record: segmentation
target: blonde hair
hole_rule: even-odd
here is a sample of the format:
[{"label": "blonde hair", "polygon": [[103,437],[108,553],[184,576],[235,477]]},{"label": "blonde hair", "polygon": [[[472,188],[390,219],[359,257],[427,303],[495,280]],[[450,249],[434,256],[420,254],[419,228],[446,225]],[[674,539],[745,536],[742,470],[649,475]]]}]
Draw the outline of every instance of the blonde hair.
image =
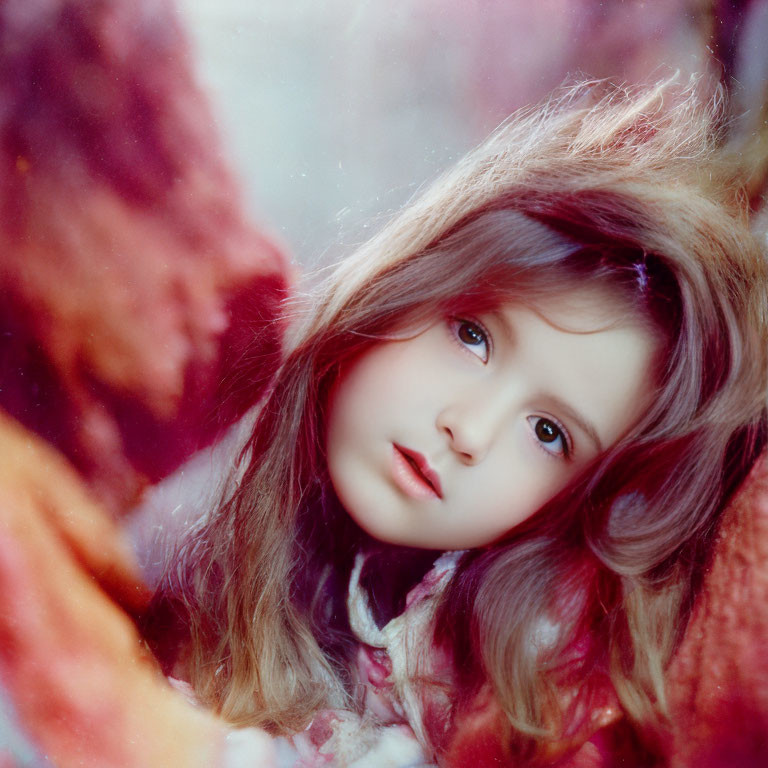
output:
[{"label": "blonde hair", "polygon": [[[723,112],[720,93],[704,100],[696,83],[685,87],[666,82],[633,91],[598,82],[578,85],[544,104],[517,114],[413,202],[308,296],[306,317],[294,326],[286,356],[241,459],[240,472],[221,505],[185,544],[157,599],[180,621],[190,679],[201,697],[231,720],[286,731],[302,728],[320,706],[350,706],[344,682],[349,643],[327,634],[329,572],[353,555],[354,535],[332,551],[324,525],[346,526],[323,500],[328,484],[323,454],[323,410],[328,391],[344,363],[410,321],[433,317],[459,301],[484,305],[594,281],[615,288],[633,312],[647,318],[664,341],[656,401],[631,436],[609,449],[581,477],[503,541],[465,556],[437,611],[434,636],[457,660],[456,705],[459,709],[488,682],[507,717],[509,753],[532,756],[553,739],[565,739],[598,686],[610,680],[631,720],[650,738],[664,726],[663,670],[678,640],[720,510],[763,446],[765,426],[765,265],[748,227],[746,206],[728,160],[719,151]],[[531,652],[533,639],[547,622],[557,626],[556,638]],[[443,733],[432,732],[432,747],[439,752]]]}]

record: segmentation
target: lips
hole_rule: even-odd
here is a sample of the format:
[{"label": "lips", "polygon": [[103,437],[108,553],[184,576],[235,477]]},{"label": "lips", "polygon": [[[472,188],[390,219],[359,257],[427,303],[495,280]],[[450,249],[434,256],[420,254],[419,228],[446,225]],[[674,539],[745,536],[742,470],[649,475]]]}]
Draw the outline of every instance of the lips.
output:
[{"label": "lips", "polygon": [[421,453],[403,447],[394,443],[394,477],[399,487],[407,494],[415,498],[432,498],[437,497],[442,499],[443,495],[439,475],[432,469],[427,460]]}]

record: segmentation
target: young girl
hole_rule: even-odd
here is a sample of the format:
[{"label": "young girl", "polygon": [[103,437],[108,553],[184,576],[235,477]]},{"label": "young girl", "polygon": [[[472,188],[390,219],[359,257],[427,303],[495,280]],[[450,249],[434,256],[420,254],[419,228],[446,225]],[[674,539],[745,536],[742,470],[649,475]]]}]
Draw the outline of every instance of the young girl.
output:
[{"label": "young girl", "polygon": [[717,153],[717,107],[703,106],[695,91],[666,84],[632,93],[601,84],[580,86],[540,108],[517,114],[344,263],[307,300],[307,316],[294,327],[284,359],[220,507],[193,532],[161,587],[157,604],[176,617],[178,635],[157,645],[169,668],[189,679],[198,697],[238,725],[259,725],[279,734],[300,731],[322,709],[357,711],[368,723],[408,722],[431,760],[443,765],[483,764],[480,743],[488,760],[550,762],[569,754],[621,711],[649,752],[662,750],[666,707],[662,673],[681,635],[723,506],[763,448],[765,433],[765,268],[727,161]]}]

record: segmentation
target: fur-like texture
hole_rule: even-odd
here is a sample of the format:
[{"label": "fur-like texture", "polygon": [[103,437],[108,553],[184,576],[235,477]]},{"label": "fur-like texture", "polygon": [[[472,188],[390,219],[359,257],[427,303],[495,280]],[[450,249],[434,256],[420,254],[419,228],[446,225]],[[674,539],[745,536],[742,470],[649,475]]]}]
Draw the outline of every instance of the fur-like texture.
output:
[{"label": "fur-like texture", "polygon": [[257,398],[272,370],[280,336],[274,320],[287,283],[287,260],[272,240],[248,225],[238,190],[223,160],[211,113],[192,75],[187,46],[169,2],[82,0],[31,0],[0,5],[0,280],[0,406],[65,453],[114,512],[130,506],[143,486],[168,474]]},{"label": "fur-like texture", "polygon": [[708,565],[703,586],[682,644],[667,674],[673,736],[668,763],[675,768],[757,768],[765,765],[768,752],[768,572],[768,457],[764,457],[755,468],[742,490],[726,512],[718,538],[712,563]]},{"label": "fur-like texture", "polygon": [[[194,709],[166,684],[129,617],[141,613],[149,597],[112,516],[125,513],[145,484],[162,478],[256,400],[273,372],[282,329],[275,318],[289,279],[287,260],[274,241],[247,223],[234,180],[224,164],[208,107],[193,79],[186,45],[169,3],[161,0],[11,0],[0,4],[0,464],[0,675],[2,700],[18,743],[62,768],[83,765],[120,768],[215,765],[223,753],[226,730],[214,716]],[[0,765],[28,760],[0,739]]]}]

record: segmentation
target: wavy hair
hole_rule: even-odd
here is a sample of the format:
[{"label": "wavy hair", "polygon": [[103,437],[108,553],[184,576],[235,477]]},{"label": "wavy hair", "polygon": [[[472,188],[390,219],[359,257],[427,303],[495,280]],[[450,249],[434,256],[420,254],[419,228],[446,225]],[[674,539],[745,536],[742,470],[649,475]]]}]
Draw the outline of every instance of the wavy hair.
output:
[{"label": "wavy hair", "polygon": [[[371,345],[460,304],[484,308],[510,300],[539,298],[587,283],[612,288],[628,311],[649,324],[661,341],[654,402],[635,428],[533,517],[492,545],[470,552],[462,560],[435,614],[435,638],[456,660],[455,702],[458,709],[489,685],[504,712],[510,754],[536,756],[553,740],[567,739],[601,685],[612,684],[628,716],[651,741],[663,728],[666,707],[662,673],[679,638],[722,508],[763,447],[765,430],[766,347],[766,274],[761,250],[749,230],[745,200],[727,157],[722,154],[722,97],[701,98],[698,87],[667,82],[633,91],[596,82],[577,86],[539,106],[515,114],[487,140],[394,217],[375,237],[342,263],[304,299],[305,312],[290,306],[294,321],[284,360],[222,503],[184,544],[158,595],[183,627],[183,662],[200,697],[232,721],[285,732],[303,727],[319,706],[349,706],[345,672],[349,647],[343,621],[334,623],[333,579],[344,589],[347,564],[362,542],[327,498],[324,435],[324,403],[341,367]],[[432,749],[440,751],[442,733],[431,732]]]}]

